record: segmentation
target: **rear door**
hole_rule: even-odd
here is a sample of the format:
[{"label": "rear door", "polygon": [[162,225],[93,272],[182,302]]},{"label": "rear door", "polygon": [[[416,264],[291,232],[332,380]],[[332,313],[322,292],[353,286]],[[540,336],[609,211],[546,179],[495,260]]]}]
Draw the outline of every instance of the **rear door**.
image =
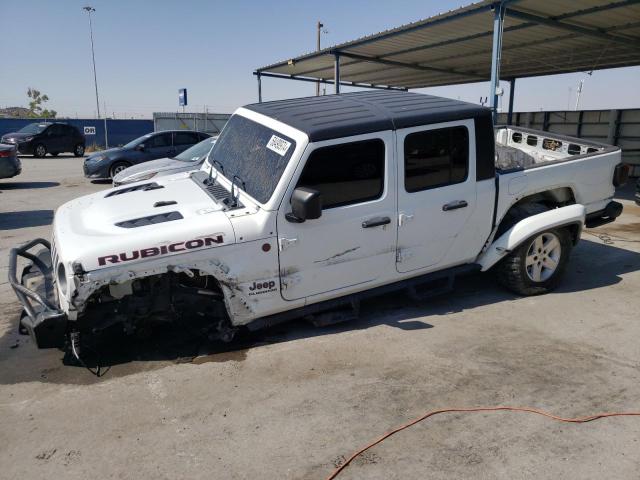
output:
[{"label": "rear door", "polygon": [[61,124],[54,124],[49,126],[45,132],[45,136],[46,140],[45,144],[49,153],[59,153],[67,150],[65,140],[65,126]]},{"label": "rear door", "polygon": [[144,142],[145,146],[145,161],[173,156],[172,132],[164,132],[153,136]]},{"label": "rear door", "polygon": [[399,214],[397,268],[398,272],[407,272],[427,268],[434,270],[465,262],[477,254],[464,239],[476,237],[464,230],[476,206],[475,137],[474,120],[463,120],[400,130],[397,131],[398,180],[398,204]]},{"label": "rear door", "polygon": [[[305,153],[278,213],[279,254],[282,296],[288,301],[341,290],[349,287],[370,283],[393,269],[395,254],[396,233],[395,170],[393,166],[393,136],[391,131],[311,144],[312,151]],[[321,191],[323,206],[321,218],[300,223],[286,221],[285,214],[291,211],[289,200],[295,186],[307,187]]]}]

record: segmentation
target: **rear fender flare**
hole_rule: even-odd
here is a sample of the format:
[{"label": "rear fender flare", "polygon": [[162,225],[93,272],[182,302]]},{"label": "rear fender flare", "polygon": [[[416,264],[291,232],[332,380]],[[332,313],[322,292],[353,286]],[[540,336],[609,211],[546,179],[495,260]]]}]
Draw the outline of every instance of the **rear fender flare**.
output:
[{"label": "rear fender flare", "polygon": [[526,240],[532,236],[543,231],[554,228],[570,226],[577,226],[576,238],[579,238],[585,220],[586,210],[584,206],[579,204],[571,205],[551,210],[525,218],[508,230],[492,243],[487,250],[480,255],[476,261],[481,267],[481,271],[486,271],[519,246]]}]

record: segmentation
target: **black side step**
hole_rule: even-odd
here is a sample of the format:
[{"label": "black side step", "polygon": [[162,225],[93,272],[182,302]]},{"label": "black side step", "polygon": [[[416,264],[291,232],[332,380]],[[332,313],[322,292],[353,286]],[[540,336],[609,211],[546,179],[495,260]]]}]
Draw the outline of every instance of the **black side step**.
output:
[{"label": "black side step", "polygon": [[448,293],[453,290],[455,278],[455,275],[450,275],[444,278],[437,279],[427,282],[407,287],[407,291],[410,298],[415,301],[422,301]]},{"label": "black side step", "polygon": [[352,299],[350,303],[340,308],[329,310],[309,315],[304,319],[316,327],[323,327],[349,321],[358,319],[360,315],[360,301],[357,299]]}]

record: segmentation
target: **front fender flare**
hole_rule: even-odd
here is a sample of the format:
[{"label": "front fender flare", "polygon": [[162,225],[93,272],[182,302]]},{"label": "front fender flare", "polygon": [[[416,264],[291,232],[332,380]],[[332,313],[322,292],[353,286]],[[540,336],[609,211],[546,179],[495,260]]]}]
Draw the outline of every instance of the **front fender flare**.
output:
[{"label": "front fender flare", "polygon": [[586,210],[584,206],[580,204],[575,204],[551,210],[535,215],[526,218],[520,221],[492,243],[486,251],[479,255],[475,262],[481,266],[481,271],[486,271],[515,249],[526,240],[534,235],[549,229],[554,228],[575,225],[578,227],[578,238],[584,224],[586,214]]}]

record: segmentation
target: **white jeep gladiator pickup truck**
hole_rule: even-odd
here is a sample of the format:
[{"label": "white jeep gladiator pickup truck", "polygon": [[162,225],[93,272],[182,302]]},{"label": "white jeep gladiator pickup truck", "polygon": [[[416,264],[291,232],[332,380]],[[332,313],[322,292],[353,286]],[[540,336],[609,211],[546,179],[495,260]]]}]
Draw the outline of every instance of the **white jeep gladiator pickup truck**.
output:
[{"label": "white jeep gladiator pickup truck", "polygon": [[[256,329],[300,317],[314,318],[320,324],[351,318],[363,297],[404,288],[420,298],[450,288],[455,275],[494,268],[502,285],[521,295],[536,295],[556,287],[583,228],[613,221],[621,213],[622,205],[613,201],[614,187],[627,179],[619,148],[512,126],[494,128],[490,110],[473,104],[414,93],[383,91],[294,99],[249,105],[237,110],[225,127],[202,169],[120,187],[78,198],[61,206],[55,216],[51,243],[40,238],[11,251],[9,278],[25,310],[21,323],[41,348],[69,345],[69,340],[119,324],[129,333],[162,319],[207,319],[212,335],[228,341],[240,327]],[[19,257],[32,261],[18,276]],[[29,252],[40,244],[40,253]]]}]

